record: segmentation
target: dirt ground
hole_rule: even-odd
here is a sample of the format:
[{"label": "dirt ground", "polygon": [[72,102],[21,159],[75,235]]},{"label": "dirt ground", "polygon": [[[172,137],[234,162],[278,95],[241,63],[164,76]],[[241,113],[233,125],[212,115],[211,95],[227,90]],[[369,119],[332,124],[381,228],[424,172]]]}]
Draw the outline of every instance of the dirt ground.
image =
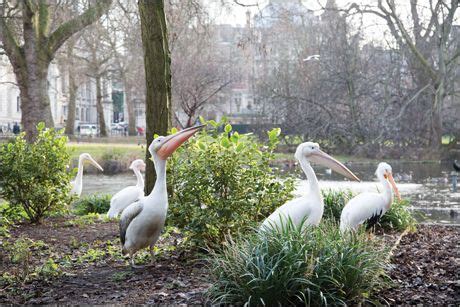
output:
[{"label": "dirt ground", "polygon": [[[0,238],[0,276],[5,272],[14,272],[18,274],[26,267],[29,271],[42,265],[51,257],[62,268],[59,276],[37,278],[36,274],[22,283],[10,284],[0,283],[0,303],[29,304],[49,304],[53,303],[80,304],[142,304],[173,303],[202,304],[206,302],[205,291],[210,285],[205,264],[179,252],[174,247],[179,239],[173,233],[160,242],[155,264],[144,269],[132,270],[119,253],[118,226],[115,222],[102,222],[86,225],[69,224],[66,219],[48,219],[44,225],[19,225],[11,230],[10,242],[21,237],[27,237],[36,242],[40,240],[45,243],[30,245],[31,254],[26,263],[12,263],[11,254],[4,246],[6,241]],[[379,300],[390,304],[413,303],[439,304],[459,303],[458,259],[459,254],[460,228],[433,226],[419,226],[418,231],[403,238],[394,254],[389,274],[393,281],[393,287],[377,294]],[[148,252],[138,256],[138,262],[149,261]]]}]

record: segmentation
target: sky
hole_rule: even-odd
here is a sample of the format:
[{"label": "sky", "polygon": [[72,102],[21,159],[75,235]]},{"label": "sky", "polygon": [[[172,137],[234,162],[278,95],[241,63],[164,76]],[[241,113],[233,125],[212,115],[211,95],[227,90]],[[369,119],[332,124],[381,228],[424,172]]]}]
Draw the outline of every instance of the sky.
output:
[{"label": "sky", "polygon": [[[269,0],[236,0],[237,2],[247,6],[247,7],[235,4],[235,0],[205,0],[211,12],[211,16],[215,16],[216,23],[238,25],[244,25],[246,22],[246,12],[250,11],[252,16],[262,9],[268,4]],[[365,14],[361,17],[356,16],[352,21],[354,23],[362,23],[364,36],[369,41],[374,41],[384,43],[391,39],[389,34],[387,34],[388,30],[387,26],[381,18],[370,14]],[[322,14],[322,9],[325,5],[327,0],[302,0],[302,3],[309,9],[313,10],[316,15]],[[352,2],[362,5],[371,5],[376,3],[376,0],[335,0],[339,8],[348,7]],[[401,17],[409,19],[409,0],[397,0],[398,10]],[[456,24],[460,24],[460,10],[457,10],[457,20]],[[426,5],[428,8],[428,0],[419,0],[421,5]],[[224,9],[222,2],[229,4]]]}]

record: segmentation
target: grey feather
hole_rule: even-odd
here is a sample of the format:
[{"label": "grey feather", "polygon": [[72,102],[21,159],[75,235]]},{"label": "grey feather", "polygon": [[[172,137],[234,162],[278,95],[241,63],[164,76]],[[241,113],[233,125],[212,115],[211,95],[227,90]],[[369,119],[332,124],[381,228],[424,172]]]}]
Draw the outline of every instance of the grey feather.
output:
[{"label": "grey feather", "polygon": [[126,239],[126,232],[128,228],[129,225],[136,216],[141,212],[143,208],[143,204],[142,203],[138,201],[130,205],[123,211],[119,222],[120,234],[120,239],[123,247]]}]

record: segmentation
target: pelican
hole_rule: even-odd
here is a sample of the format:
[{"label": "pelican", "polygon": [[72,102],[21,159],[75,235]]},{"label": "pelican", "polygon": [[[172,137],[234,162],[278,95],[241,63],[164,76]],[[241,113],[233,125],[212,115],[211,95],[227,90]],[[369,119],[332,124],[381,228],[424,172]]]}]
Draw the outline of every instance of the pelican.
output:
[{"label": "pelican", "polygon": [[103,168],[92,158],[90,154],[86,153],[82,153],[79,157],[78,168],[77,176],[76,176],[75,180],[70,182],[70,183],[72,187],[70,194],[75,194],[79,197],[81,195],[83,183],[82,178],[83,180],[83,175],[84,161],[88,161],[97,168],[103,172]]},{"label": "pelican", "polygon": [[141,159],[137,159],[132,162],[129,168],[133,171],[137,179],[137,184],[134,186],[129,186],[121,190],[114,195],[111,199],[110,204],[110,208],[107,214],[108,218],[113,218],[117,217],[119,213],[123,211],[126,207],[144,196],[144,181],[142,176],[141,171],[145,171],[146,163]]},{"label": "pelican", "polygon": [[319,225],[323,214],[324,204],[320,191],[317,178],[310,162],[319,163],[331,169],[340,174],[353,180],[360,181],[348,168],[338,161],[321,150],[317,143],[310,142],[306,142],[299,145],[296,150],[295,157],[299,162],[308,180],[309,188],[309,193],[302,197],[289,201],[274,211],[262,224],[261,229],[274,228],[281,227],[284,222],[290,219],[295,226],[299,227],[304,221],[306,225]]},{"label": "pelican", "polygon": [[349,230],[356,230],[361,224],[366,223],[368,228],[370,228],[377,223],[382,216],[389,210],[393,199],[392,188],[399,201],[401,198],[399,192],[392,175],[392,169],[390,165],[384,162],[380,162],[375,173],[383,187],[383,193],[362,193],[354,197],[347,203],[342,211],[341,216],[340,228],[342,232]]},{"label": "pelican", "polygon": [[131,204],[122,212],[119,224],[120,232],[120,238],[122,245],[122,254],[129,254],[131,266],[134,268],[139,267],[134,264],[134,259],[135,253],[139,250],[150,246],[151,262],[154,260],[153,247],[159,237],[164,225],[166,218],[168,206],[168,199],[166,183],[166,160],[178,147],[192,136],[205,125],[201,125],[185,129],[172,135],[165,137],[161,136],[155,139],[151,144],[148,149],[151,155],[155,166],[156,176],[155,186],[149,195],[142,198],[138,201]]}]

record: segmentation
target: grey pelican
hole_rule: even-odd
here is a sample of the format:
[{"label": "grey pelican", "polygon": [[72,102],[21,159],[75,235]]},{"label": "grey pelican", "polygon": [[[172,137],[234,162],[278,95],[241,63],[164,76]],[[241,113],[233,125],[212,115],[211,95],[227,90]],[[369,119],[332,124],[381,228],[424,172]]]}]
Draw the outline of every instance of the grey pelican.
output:
[{"label": "grey pelican", "polygon": [[317,143],[310,142],[306,142],[299,145],[296,150],[295,157],[298,161],[308,180],[309,188],[309,193],[305,196],[289,201],[274,211],[262,224],[261,229],[281,227],[289,218],[295,226],[299,226],[303,221],[307,225],[317,225],[320,223],[324,209],[324,204],[319,187],[317,178],[313,169],[310,164],[310,162],[318,163],[327,167],[344,176],[354,180],[359,181],[358,177],[351,172],[347,167],[329,155],[322,151]]},{"label": "grey pelican", "polygon": [[82,153],[79,157],[78,168],[77,176],[76,176],[75,180],[70,182],[72,188],[70,193],[73,194],[77,195],[78,197],[81,195],[83,183],[83,175],[84,161],[88,161],[97,168],[103,172],[103,168],[92,158],[90,154],[86,153]]},{"label": "grey pelican", "polygon": [[167,159],[178,147],[192,136],[205,125],[188,128],[166,137],[161,136],[152,141],[148,149],[152,157],[155,167],[156,175],[156,181],[153,189],[150,194],[131,204],[123,211],[119,222],[120,234],[120,238],[122,245],[122,254],[129,254],[130,259],[130,263],[133,268],[139,267],[134,264],[135,253],[139,250],[148,247],[150,248],[151,258],[152,264],[154,259],[153,246],[157,241],[164,226],[168,208],[168,199],[166,183],[166,163]]},{"label": "grey pelican", "polygon": [[133,171],[137,179],[137,182],[135,186],[129,186],[124,188],[118,192],[111,198],[109,211],[107,213],[108,218],[114,218],[128,206],[139,199],[144,196],[144,180],[142,176],[141,171],[145,171],[146,163],[141,159],[137,159],[132,162],[129,168]]},{"label": "grey pelican", "polygon": [[361,224],[366,223],[368,229],[376,224],[379,220],[390,208],[393,199],[392,188],[398,199],[401,199],[399,192],[392,175],[392,169],[390,165],[384,162],[380,162],[376,171],[376,175],[383,187],[383,193],[362,193],[354,197],[347,203],[342,211],[341,216],[340,228],[342,232],[349,230],[356,230]]}]

